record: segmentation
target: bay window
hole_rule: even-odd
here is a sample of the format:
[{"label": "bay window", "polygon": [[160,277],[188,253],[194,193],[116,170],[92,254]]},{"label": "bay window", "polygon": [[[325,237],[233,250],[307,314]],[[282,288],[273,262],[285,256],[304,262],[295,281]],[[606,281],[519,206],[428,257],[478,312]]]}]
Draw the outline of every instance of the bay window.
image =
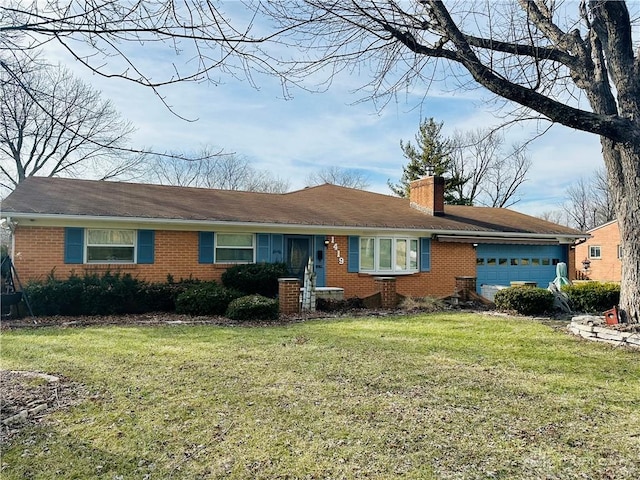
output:
[{"label": "bay window", "polygon": [[409,273],[418,271],[418,239],[407,237],[360,237],[360,271],[374,273]]}]

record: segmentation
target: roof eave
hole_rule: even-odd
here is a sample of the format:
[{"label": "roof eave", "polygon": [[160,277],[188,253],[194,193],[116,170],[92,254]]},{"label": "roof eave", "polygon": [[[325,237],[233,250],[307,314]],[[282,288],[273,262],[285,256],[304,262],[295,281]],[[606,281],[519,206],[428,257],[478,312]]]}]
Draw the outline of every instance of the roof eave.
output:
[{"label": "roof eave", "polygon": [[222,227],[237,229],[245,228],[254,230],[258,229],[266,233],[278,231],[313,234],[326,234],[328,230],[345,234],[359,234],[367,232],[373,232],[414,233],[419,232],[423,235],[433,236],[434,238],[446,236],[464,238],[468,238],[470,244],[475,239],[491,238],[555,240],[559,243],[573,243],[575,240],[588,237],[588,234],[542,233],[522,233],[468,230],[447,230],[406,226],[402,227],[382,226],[286,224],[267,222],[246,222],[232,221],[153,218],[141,217],[101,216],[58,214],[49,214],[22,212],[5,212],[1,215],[17,224],[21,220],[38,221],[52,226],[57,225],[73,225],[97,223],[105,223],[155,226],[162,225],[165,229],[212,230]]}]

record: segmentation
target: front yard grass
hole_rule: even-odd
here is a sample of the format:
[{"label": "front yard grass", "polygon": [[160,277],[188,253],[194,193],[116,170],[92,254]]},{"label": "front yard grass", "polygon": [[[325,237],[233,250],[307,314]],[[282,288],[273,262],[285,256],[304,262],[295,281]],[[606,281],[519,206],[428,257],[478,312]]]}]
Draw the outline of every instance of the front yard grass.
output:
[{"label": "front yard grass", "polygon": [[532,479],[640,479],[640,353],[585,341],[534,321],[455,313],[440,313],[407,317],[324,320],[264,328],[185,326],[17,330],[2,333],[1,368],[58,374],[86,384],[91,395],[73,408],[56,412],[43,425],[26,429],[2,449],[2,479],[32,478],[171,479],[221,478],[242,479],[307,478]]}]

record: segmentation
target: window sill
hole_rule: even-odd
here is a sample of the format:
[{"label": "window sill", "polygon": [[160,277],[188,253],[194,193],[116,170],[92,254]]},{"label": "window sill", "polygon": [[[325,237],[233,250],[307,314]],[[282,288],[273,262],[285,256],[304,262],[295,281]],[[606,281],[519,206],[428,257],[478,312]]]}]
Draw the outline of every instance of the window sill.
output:
[{"label": "window sill", "polygon": [[239,265],[245,265],[250,264],[255,262],[228,262],[226,263],[215,263],[211,264],[214,268],[221,269],[227,269],[234,266]]},{"label": "window sill", "polygon": [[133,270],[138,268],[138,264],[128,263],[89,263],[83,265],[84,271],[99,271],[118,270],[129,269]]},{"label": "window sill", "polygon": [[420,273],[420,271],[416,270],[417,271],[401,272],[391,272],[385,271],[371,272],[367,271],[367,272],[362,271],[358,272],[358,275],[364,277],[386,277],[407,276],[414,275]]}]

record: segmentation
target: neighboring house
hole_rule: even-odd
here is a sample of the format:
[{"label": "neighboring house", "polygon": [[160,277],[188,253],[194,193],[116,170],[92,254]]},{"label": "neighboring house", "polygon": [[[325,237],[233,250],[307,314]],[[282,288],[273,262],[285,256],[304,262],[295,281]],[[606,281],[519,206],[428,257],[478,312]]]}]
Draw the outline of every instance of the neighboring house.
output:
[{"label": "neighboring house", "polygon": [[617,220],[614,220],[594,228],[587,232],[591,236],[583,243],[581,243],[575,247],[576,267],[578,269],[577,276],[580,278],[601,281],[609,281],[620,282],[622,273],[622,253],[620,238],[620,232]]},{"label": "neighboring house", "polygon": [[274,194],[55,178],[29,177],[4,200],[2,215],[12,227],[15,265],[23,282],[30,279],[43,279],[53,271],[58,279],[74,273],[116,271],[127,272],[143,280],[163,282],[171,278],[219,279],[228,266],[248,262],[287,262],[292,276],[301,277],[309,256],[314,260],[318,286],[342,287],[345,297],[365,297],[376,291],[376,277],[394,277],[397,293],[407,296],[445,296],[454,293],[457,277],[477,277],[478,293],[482,284],[508,285],[512,281],[534,281],[545,288],[555,277],[556,263],[566,261],[573,272],[572,244],[586,235],[578,231],[506,209],[447,205],[443,204],[444,180],[440,177],[426,177],[411,184],[411,199],[406,199],[326,184],[284,194]]}]

